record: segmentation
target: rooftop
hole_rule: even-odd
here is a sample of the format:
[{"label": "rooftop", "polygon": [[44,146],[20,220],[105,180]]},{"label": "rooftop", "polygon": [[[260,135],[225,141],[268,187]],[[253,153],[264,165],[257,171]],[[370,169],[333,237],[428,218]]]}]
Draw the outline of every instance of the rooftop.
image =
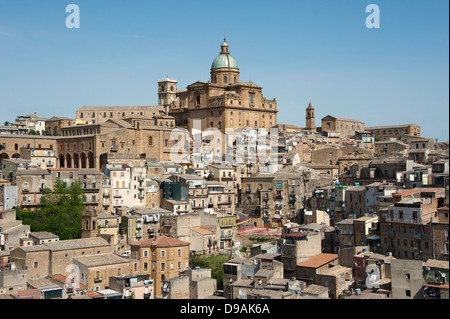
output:
[{"label": "rooftop", "polygon": [[154,238],[140,241],[131,244],[131,246],[148,247],[156,247],[185,246],[190,245],[190,243],[173,238],[165,236],[162,236]]},{"label": "rooftop", "polygon": [[316,268],[320,267],[337,259],[338,259],[338,254],[334,254],[322,253],[318,255],[313,257],[312,257],[305,261],[301,263],[297,264],[297,266],[304,267],[312,268]]}]

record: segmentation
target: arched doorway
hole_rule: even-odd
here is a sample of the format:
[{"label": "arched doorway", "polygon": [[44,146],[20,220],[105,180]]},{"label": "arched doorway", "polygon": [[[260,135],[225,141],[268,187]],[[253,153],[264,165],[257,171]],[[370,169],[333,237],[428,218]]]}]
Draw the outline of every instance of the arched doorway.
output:
[{"label": "arched doorway", "polygon": [[75,168],[79,168],[79,157],[77,153],[74,153],[73,156],[73,167]]},{"label": "arched doorway", "polygon": [[101,171],[107,163],[107,153],[105,153],[100,155],[100,161],[99,166],[100,164],[99,170]]},{"label": "arched doorway", "polygon": [[72,168],[72,158],[70,154],[67,154],[66,157],[66,168]]},{"label": "arched doorway", "polygon": [[94,156],[92,152],[89,152],[88,155],[88,160],[89,168],[95,168]]},{"label": "arched doorway", "polygon": [[4,153],[0,154],[0,166],[2,163],[3,159],[9,159],[9,155],[7,153]]},{"label": "arched doorway", "polygon": [[60,168],[64,168],[65,166],[65,158],[63,154],[60,154],[59,157],[59,166]]},{"label": "arched doorway", "polygon": [[87,166],[87,162],[86,155],[85,153],[81,153],[80,156],[81,168],[86,168]]}]

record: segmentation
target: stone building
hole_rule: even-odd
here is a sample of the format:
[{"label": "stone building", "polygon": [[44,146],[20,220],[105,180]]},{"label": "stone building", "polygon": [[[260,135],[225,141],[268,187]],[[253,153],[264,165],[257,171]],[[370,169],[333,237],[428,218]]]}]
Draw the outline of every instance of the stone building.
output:
[{"label": "stone building", "polygon": [[440,260],[449,261],[449,206],[437,208],[435,215],[431,220],[430,224],[430,228],[432,241],[431,247],[432,249],[431,258]]},{"label": "stone building", "polygon": [[392,137],[399,139],[402,135],[406,134],[416,136],[420,136],[421,132],[420,130],[420,126],[416,124],[407,124],[403,125],[395,125],[385,126],[367,127],[366,130],[372,133],[376,140],[387,140]]},{"label": "stone building", "polygon": [[110,277],[115,276],[127,275],[131,274],[130,259],[124,258],[112,253],[108,253],[106,254],[98,254],[87,256],[78,256],[73,258],[73,263],[79,270],[79,279],[81,284],[87,287],[87,291],[97,291],[105,289],[109,286]]},{"label": "stone building", "polygon": [[366,163],[373,159],[373,153],[369,150],[361,148],[354,146],[344,146],[340,147],[329,147],[317,150],[312,152],[311,162],[315,164],[320,164],[337,165],[339,168],[339,173],[350,171],[351,168],[355,166],[360,170],[362,169],[364,163]]},{"label": "stone building", "polygon": [[396,258],[422,260],[426,260],[432,257],[433,249],[434,244],[430,227],[430,223],[435,214],[437,208],[441,207],[444,197],[444,189],[418,188],[394,194],[394,204],[380,213],[380,239],[381,248],[380,253],[386,253],[390,252]]},{"label": "stone building", "polygon": [[156,116],[165,115],[164,109],[161,104],[156,106],[84,106],[77,109],[76,114],[76,118],[77,120],[86,124],[97,124],[105,122],[109,120],[119,120],[130,117],[140,116],[146,118],[152,118]]},{"label": "stone building", "polygon": [[61,128],[65,127],[70,126],[76,125],[76,121],[74,119],[66,117],[59,117],[55,116],[45,121],[45,130],[53,136],[59,136],[61,133]]},{"label": "stone building", "polygon": [[169,115],[175,117],[177,126],[185,127],[191,132],[193,128],[203,131],[209,128],[216,128],[224,133],[227,128],[233,130],[237,129],[264,128],[268,131],[273,126],[277,125],[277,99],[269,100],[262,95],[262,88],[250,81],[240,83],[240,72],[236,61],[230,53],[228,44],[225,40],[222,44],[220,53],[214,60],[211,66],[211,77],[209,82],[198,81],[187,86],[185,90],[176,90],[175,81],[168,79],[158,82],[158,89],[159,101],[168,103]]},{"label": "stone building", "polygon": [[171,148],[177,141],[171,138],[171,133],[174,126],[174,118],[164,118],[155,116],[154,118],[146,118],[142,116],[136,116],[118,120],[109,119],[104,122],[93,124],[79,125],[62,129],[62,136],[58,138],[58,145],[57,150],[59,167],[70,168],[95,168],[101,171],[108,161],[108,154],[133,156],[151,161],[169,161],[171,158]]},{"label": "stone building", "polygon": [[339,132],[341,138],[347,138],[351,137],[358,131],[365,131],[365,123],[360,122],[356,120],[340,118],[337,118],[330,115],[325,116],[327,117],[322,118],[322,123],[321,132],[329,132],[327,131],[335,132]]},{"label": "stone building", "polygon": [[131,244],[131,253],[133,272],[144,274],[149,274],[150,278],[154,280],[154,285],[155,297],[162,297],[162,290],[163,282],[171,278],[178,277],[181,272],[189,268],[189,249],[190,243],[164,236],[160,236],[155,238],[141,241]]},{"label": "stone building", "polygon": [[111,246],[108,242],[101,238],[88,238],[84,239],[64,240],[23,247],[18,247],[12,250],[10,256],[10,260],[18,267],[27,267],[27,274],[29,279],[39,279],[49,275],[61,274],[67,276],[72,274],[69,265],[73,264],[74,258],[78,257],[111,253]]}]

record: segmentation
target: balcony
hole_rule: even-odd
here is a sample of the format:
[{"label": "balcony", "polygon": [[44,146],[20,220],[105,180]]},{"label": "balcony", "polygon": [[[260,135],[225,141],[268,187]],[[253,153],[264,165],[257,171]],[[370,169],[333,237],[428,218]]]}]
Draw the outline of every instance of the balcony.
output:
[{"label": "balcony", "polygon": [[114,198],[122,198],[122,195],[118,193],[116,193],[115,195],[114,193]]},{"label": "balcony", "polygon": [[411,224],[420,224],[422,223],[420,219],[414,219],[396,218],[388,217],[387,219],[386,217],[386,222],[396,223]]},{"label": "balcony", "polygon": [[104,198],[109,198],[111,196],[109,192],[105,192],[103,195]]},{"label": "balcony", "polygon": [[139,198],[144,198],[145,197],[145,193],[143,192],[139,192],[138,195]]},{"label": "balcony", "polygon": [[102,282],[102,277],[96,277],[98,278],[94,278],[94,283],[97,283]]},{"label": "balcony", "polygon": [[108,200],[104,200],[103,202],[103,206],[108,207],[111,205],[110,201]]}]

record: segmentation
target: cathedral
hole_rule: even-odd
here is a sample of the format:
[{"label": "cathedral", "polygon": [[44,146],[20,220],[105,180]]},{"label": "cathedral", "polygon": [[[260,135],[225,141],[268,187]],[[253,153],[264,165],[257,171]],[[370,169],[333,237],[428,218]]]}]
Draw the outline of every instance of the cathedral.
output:
[{"label": "cathedral", "polygon": [[176,126],[185,128],[192,132],[192,128],[203,131],[208,128],[218,128],[223,134],[227,130],[264,128],[268,131],[277,124],[277,99],[269,100],[263,96],[261,87],[250,81],[240,83],[240,71],[236,60],[230,53],[229,45],[224,38],[219,55],[213,60],[210,71],[210,80],[206,82],[198,81],[187,86],[186,89],[178,90],[176,80],[166,78],[158,82],[158,104],[164,107],[167,113],[175,118]]}]

